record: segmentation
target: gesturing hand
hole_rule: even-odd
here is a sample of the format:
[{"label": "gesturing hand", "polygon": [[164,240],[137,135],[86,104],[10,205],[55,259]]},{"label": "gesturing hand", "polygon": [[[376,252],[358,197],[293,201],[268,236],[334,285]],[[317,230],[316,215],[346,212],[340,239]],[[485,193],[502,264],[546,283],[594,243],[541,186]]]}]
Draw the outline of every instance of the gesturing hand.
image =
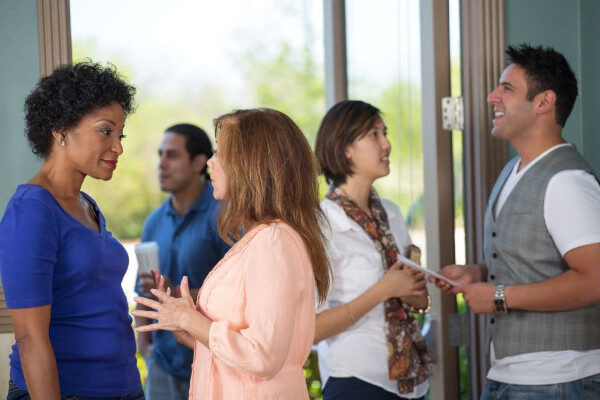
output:
[{"label": "gesturing hand", "polygon": [[177,298],[170,296],[171,292],[170,287],[164,292],[164,281],[159,280],[158,289],[152,289],[151,293],[156,296],[158,301],[153,300],[142,297],[136,297],[134,300],[138,303],[146,306],[156,311],[136,310],[132,311],[132,315],[153,319],[158,322],[136,328],[136,331],[141,332],[158,330],[162,329],[172,331],[181,330],[185,321],[187,321],[197,312],[192,297],[189,292],[188,277],[183,277],[180,287],[181,297]]}]

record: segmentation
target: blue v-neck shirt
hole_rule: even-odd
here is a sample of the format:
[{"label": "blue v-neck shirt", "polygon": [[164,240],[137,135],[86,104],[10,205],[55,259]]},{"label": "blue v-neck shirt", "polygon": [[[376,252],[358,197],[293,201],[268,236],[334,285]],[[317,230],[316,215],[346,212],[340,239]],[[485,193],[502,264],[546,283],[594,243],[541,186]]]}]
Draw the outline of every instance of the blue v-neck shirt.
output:
[{"label": "blue v-neck shirt", "polygon": [[[0,268],[7,307],[13,309],[51,305],[49,336],[56,359],[62,395],[75,395],[85,397],[120,397],[141,391],[140,377],[136,365],[134,336],[126,298],[120,285],[128,266],[128,256],[122,245],[107,231],[104,218],[93,199],[84,194],[93,206],[99,221],[100,232],[96,232],[75,219],[63,209],[49,191],[39,185],[25,184],[19,186],[8,204],[0,225]],[[17,345],[13,345],[13,350],[10,356],[11,380],[22,389],[27,390]]]},{"label": "blue v-neck shirt", "polygon": [[[184,216],[179,216],[172,205],[171,198],[168,199],[148,217],[144,225],[141,241],[157,241],[159,248],[159,258],[161,273],[170,279],[174,285],[179,285],[183,276],[188,276],[190,288],[200,288],[207,275],[230,248],[219,236],[216,227],[216,221],[220,202],[213,198],[213,187],[209,182],[205,182],[203,191]],[[153,360],[171,375],[181,379],[190,380],[191,366],[194,351],[177,343],[170,331],[153,331]]]}]

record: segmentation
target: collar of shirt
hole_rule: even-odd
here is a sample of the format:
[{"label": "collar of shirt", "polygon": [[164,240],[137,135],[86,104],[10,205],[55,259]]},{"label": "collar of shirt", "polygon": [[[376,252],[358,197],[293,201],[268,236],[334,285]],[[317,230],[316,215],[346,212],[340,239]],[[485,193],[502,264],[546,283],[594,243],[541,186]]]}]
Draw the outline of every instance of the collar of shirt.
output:
[{"label": "collar of shirt", "polygon": [[172,204],[172,195],[166,204],[167,208],[166,210],[166,214],[177,219],[182,218],[193,212],[204,211],[208,207],[209,201],[213,196],[213,188],[209,181],[204,183],[204,189],[198,198],[194,202],[184,215],[180,217],[176,210],[174,208]]},{"label": "collar of shirt", "polygon": [[[357,223],[349,217],[348,217],[343,208],[331,200],[327,199],[322,203],[322,207],[327,217],[332,230],[335,232],[342,232],[350,230],[363,231],[363,228]],[[387,214],[389,223],[396,218],[398,216],[387,207],[384,200],[382,200],[382,204]]]},{"label": "collar of shirt", "polygon": [[517,171],[521,163],[521,159],[520,158],[513,168],[512,174],[515,175],[521,176],[534,165],[550,153],[555,150],[559,148],[573,145],[570,143],[563,143],[554,146],[548,149],[539,155],[525,167],[519,171]]}]

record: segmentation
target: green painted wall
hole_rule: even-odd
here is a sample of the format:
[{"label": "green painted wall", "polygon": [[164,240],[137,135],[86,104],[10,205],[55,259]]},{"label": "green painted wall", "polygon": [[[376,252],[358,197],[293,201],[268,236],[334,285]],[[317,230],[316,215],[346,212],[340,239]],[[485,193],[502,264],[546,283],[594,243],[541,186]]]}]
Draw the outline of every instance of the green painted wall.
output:
[{"label": "green painted wall", "polygon": [[[24,135],[24,122],[23,103],[25,98],[40,77],[36,0],[0,0],[0,53],[3,57],[0,68],[0,216],[4,213],[5,206],[18,184],[27,181],[41,165],[29,150]],[[0,398],[6,398],[10,369],[7,361],[14,339],[12,332],[0,335],[0,375]]]},{"label": "green painted wall", "polygon": [[600,138],[598,138],[600,123],[600,47],[597,43],[597,39],[600,35],[600,24],[596,21],[600,15],[600,1],[596,0],[505,0],[505,36],[507,45],[525,42],[550,46],[563,53],[571,65],[577,77],[579,86],[579,96],[563,131],[565,139],[574,144],[596,171],[600,174]]},{"label": "green painted wall", "polygon": [[580,0],[581,30],[581,73],[580,98],[582,106],[582,149],[584,157],[590,162],[596,173],[600,173],[600,46],[597,41],[600,36],[600,25],[598,21],[600,14],[600,0]]},{"label": "green painted wall", "polygon": [[0,146],[0,201],[0,214],[4,211],[7,201],[14,192],[16,185],[29,180],[41,164],[29,149],[24,134],[24,118],[23,107],[24,99],[32,89],[39,78],[40,72],[37,18],[37,0],[0,0],[0,53],[3,57],[0,66],[0,135],[2,142]]}]

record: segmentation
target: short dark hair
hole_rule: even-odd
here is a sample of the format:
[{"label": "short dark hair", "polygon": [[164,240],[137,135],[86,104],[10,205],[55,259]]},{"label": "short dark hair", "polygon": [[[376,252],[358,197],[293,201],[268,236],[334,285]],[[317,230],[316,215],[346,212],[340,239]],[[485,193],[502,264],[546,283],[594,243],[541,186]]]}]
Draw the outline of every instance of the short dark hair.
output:
[{"label": "short dark hair", "polygon": [[33,153],[42,158],[47,158],[51,151],[53,138],[52,130],[68,129],[77,125],[83,116],[98,109],[105,107],[116,101],[120,105],[126,116],[133,111],[133,101],[136,89],[124,81],[117,72],[114,65],[102,66],[89,60],[71,65],[65,65],[58,68],[50,75],[39,80],[36,86],[26,99],[24,107],[25,113],[25,133]]},{"label": "short dark hair", "polygon": [[[213,151],[211,142],[206,132],[198,126],[187,123],[182,123],[171,126],[165,130],[165,133],[173,133],[183,135],[186,139],[186,148],[191,160],[199,154],[204,154],[209,160],[213,155]],[[207,164],[200,173],[208,179],[210,177],[208,171]]]},{"label": "short dark hair", "polygon": [[525,70],[528,88],[527,97],[527,101],[532,101],[536,95],[546,90],[553,90],[556,94],[556,123],[563,127],[572,110],[578,93],[577,80],[573,71],[564,56],[560,53],[549,47],[537,46],[532,46],[528,44],[520,44],[515,46],[509,46],[506,52],[512,63],[516,64]]},{"label": "short dark hair", "polygon": [[316,139],[315,152],[318,161],[328,183],[338,186],[346,182],[347,177],[352,175],[351,162],[347,158],[345,153],[347,146],[366,133],[376,122],[380,115],[380,110],[372,105],[362,101],[352,100],[345,100],[334,105],[325,115],[320,125]]}]

